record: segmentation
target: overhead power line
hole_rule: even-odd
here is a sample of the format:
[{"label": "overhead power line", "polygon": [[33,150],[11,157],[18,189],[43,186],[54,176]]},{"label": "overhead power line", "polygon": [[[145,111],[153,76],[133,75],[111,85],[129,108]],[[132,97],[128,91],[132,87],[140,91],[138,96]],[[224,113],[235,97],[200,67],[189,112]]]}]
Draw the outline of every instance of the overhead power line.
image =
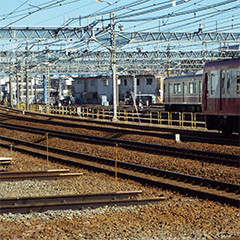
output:
[{"label": "overhead power line", "polygon": [[[165,15],[145,18],[131,19],[124,19],[127,18],[136,17],[136,16],[145,14],[150,12],[144,12],[128,15],[122,17],[118,17],[118,21],[125,22],[132,22],[145,21],[161,19],[173,17],[176,17],[189,14],[198,12],[211,9],[212,8],[214,8],[231,3],[238,1],[240,0],[229,0],[216,4],[210,5],[208,6],[190,10],[176,13],[166,14]],[[181,1],[184,2],[186,1]],[[221,11],[220,9],[219,11]]]}]

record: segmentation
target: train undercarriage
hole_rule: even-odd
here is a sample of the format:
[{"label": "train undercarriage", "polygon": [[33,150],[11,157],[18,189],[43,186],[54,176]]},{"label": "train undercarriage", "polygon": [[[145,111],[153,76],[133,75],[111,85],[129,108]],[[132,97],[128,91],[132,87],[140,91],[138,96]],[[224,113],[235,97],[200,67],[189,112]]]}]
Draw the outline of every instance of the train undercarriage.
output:
[{"label": "train undercarriage", "polygon": [[238,116],[222,116],[212,115],[208,115],[204,118],[206,118],[206,125],[208,130],[216,130],[223,131],[221,132],[225,135],[229,135],[233,133],[234,132],[240,133],[240,117]]},{"label": "train undercarriage", "polygon": [[201,105],[199,104],[194,105],[190,105],[184,104],[186,105],[178,104],[166,104],[164,105],[165,107],[165,111],[176,112],[201,112],[202,110]]}]

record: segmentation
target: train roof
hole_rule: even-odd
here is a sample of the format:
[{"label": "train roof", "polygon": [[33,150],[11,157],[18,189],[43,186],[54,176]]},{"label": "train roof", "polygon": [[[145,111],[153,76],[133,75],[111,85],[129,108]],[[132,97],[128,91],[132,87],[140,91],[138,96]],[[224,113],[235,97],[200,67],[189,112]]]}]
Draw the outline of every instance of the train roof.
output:
[{"label": "train roof", "polygon": [[198,74],[194,75],[188,75],[180,76],[168,77],[163,80],[171,80],[182,79],[195,78],[199,78],[203,77],[203,74]]},{"label": "train roof", "polygon": [[220,59],[208,62],[205,63],[205,66],[210,66],[219,65],[223,64],[221,65],[230,64],[240,64],[240,57],[232,59]]}]

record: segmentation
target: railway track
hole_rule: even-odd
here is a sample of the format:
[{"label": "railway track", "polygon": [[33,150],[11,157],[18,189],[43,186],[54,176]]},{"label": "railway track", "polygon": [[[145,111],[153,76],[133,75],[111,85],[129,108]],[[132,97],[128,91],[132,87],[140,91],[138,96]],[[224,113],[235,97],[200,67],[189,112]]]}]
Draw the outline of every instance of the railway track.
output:
[{"label": "railway track", "polygon": [[[233,135],[230,137],[226,137],[219,133],[206,131],[200,131],[185,129],[178,126],[177,128],[169,127],[171,128],[163,127],[157,125],[153,125],[126,123],[103,121],[96,120],[76,117],[70,117],[54,115],[34,113],[30,112],[24,112],[28,115],[39,116],[43,116],[51,118],[51,120],[47,119],[38,119],[26,117],[18,115],[13,115],[6,113],[0,112],[0,116],[11,119],[26,121],[36,122],[44,124],[59,125],[67,127],[89,129],[98,131],[111,132],[120,132],[124,134],[137,134],[158,137],[169,139],[175,139],[175,134],[181,134],[181,141],[190,141],[216,144],[227,145],[239,146],[239,135]],[[80,124],[79,122],[90,123],[98,124],[98,126],[88,125],[84,124]],[[76,121],[78,122],[77,124],[73,123],[65,122],[65,120]],[[60,122],[53,120],[54,118],[64,120]],[[20,113],[19,110],[10,110],[15,112]],[[160,133],[162,132],[172,132],[170,133]],[[105,124],[108,127],[104,127]]]},{"label": "railway track", "polygon": [[104,193],[92,194],[70,195],[49,196],[35,197],[31,197],[19,198],[15,199],[11,198],[1,199],[0,212],[3,213],[22,213],[37,212],[43,212],[49,210],[63,210],[68,209],[77,210],[87,208],[94,208],[108,206],[124,206],[141,204],[145,204],[153,202],[165,200],[163,197],[147,198],[136,198],[136,195],[139,195],[143,192],[139,191],[132,192],[126,192]]},{"label": "railway track", "polygon": [[[236,207],[240,206],[239,196],[240,192],[240,187],[239,185],[222,182],[179,173],[162,170],[124,162],[118,162],[117,163],[118,169],[122,170],[117,172],[118,177],[125,178],[140,182],[140,183],[162,188],[168,189],[192,196],[217,201],[231,205]],[[112,176],[115,176],[115,172],[114,167],[116,162],[113,160],[79,153],[55,148],[49,148],[50,155],[48,160],[59,162],[63,164],[70,165],[81,168],[85,168],[92,171],[103,172]],[[14,150],[40,157],[46,160],[46,146],[26,142],[18,140],[17,146],[13,146]],[[3,147],[9,148],[9,142],[13,141],[9,138],[8,143],[6,139],[1,142],[0,146]],[[108,170],[106,166],[108,166]]]},{"label": "railway track", "polygon": [[[84,135],[72,133],[40,128],[33,127],[21,125],[12,124],[3,122],[1,122],[2,127],[31,133],[35,134],[39,134],[43,135],[47,133],[50,136],[61,138],[69,139],[77,141],[81,141],[93,144],[106,145],[111,146],[115,146],[117,143],[119,147],[136,151],[146,152],[148,153],[162,155],[174,156],[182,158],[186,158],[196,160],[203,162],[207,162],[219,164],[223,164],[236,167],[240,167],[240,160],[239,156],[235,155],[225,154],[195,150],[183,148],[152,144],[122,140],[117,139],[113,138],[106,138],[88,135]],[[4,140],[4,135],[0,137]],[[12,139],[12,141],[17,141]]]}]

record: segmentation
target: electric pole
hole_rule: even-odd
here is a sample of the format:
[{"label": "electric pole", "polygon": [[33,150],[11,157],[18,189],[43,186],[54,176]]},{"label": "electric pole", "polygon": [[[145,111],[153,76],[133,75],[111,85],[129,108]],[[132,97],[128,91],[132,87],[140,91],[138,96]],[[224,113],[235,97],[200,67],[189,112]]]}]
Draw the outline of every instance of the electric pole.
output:
[{"label": "electric pole", "polygon": [[113,121],[117,121],[117,87],[116,70],[116,50],[115,33],[115,13],[111,12],[110,14],[110,18],[111,36],[111,64],[112,72],[113,90]]}]

